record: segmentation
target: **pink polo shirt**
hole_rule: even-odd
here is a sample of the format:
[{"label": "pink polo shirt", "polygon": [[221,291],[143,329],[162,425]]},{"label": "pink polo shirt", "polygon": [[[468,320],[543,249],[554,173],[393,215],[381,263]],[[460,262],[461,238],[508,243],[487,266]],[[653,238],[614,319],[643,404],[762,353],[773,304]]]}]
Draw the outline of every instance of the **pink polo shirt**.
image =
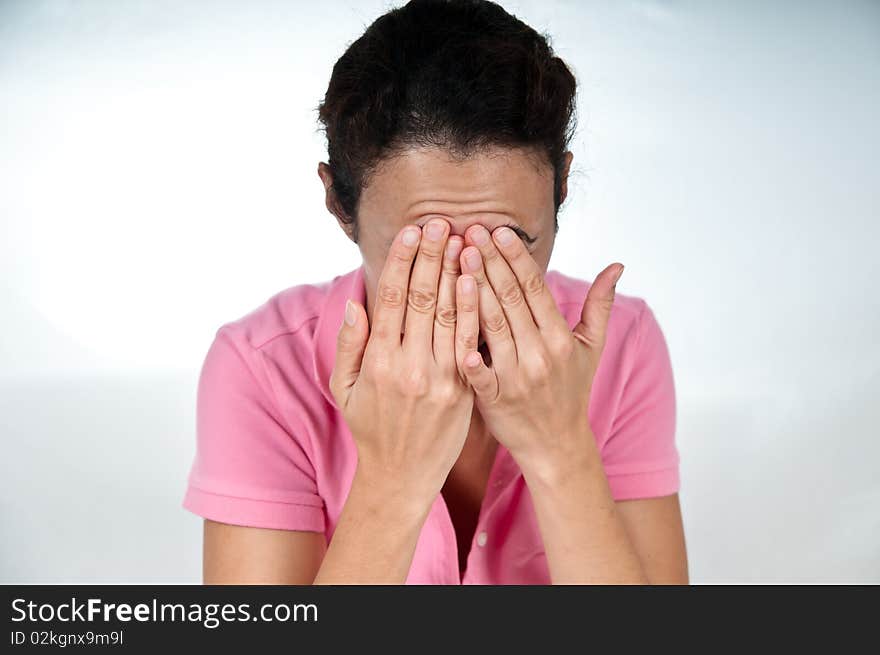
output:
[{"label": "pink polo shirt", "polygon": [[[219,328],[204,362],[197,391],[197,449],[182,506],[198,515],[219,522],[243,526],[323,532],[329,543],[347,497],[356,466],[356,447],[327,385],[334,363],[336,339],[347,297],[366,304],[362,267],[325,283],[297,285],[279,293],[251,313]],[[670,360],[663,334],[649,306],[642,299],[616,293],[604,352],[593,385],[589,416],[613,497],[618,500],[671,495],[679,490],[678,455],[675,443],[675,395]],[[506,449],[499,445],[489,478],[463,580],[460,576],[455,532],[442,494],[438,495],[423,526],[406,583],[411,584],[550,584],[548,567],[531,499],[521,471]],[[577,323],[589,283],[550,270],[545,278],[558,306],[572,327]]]}]

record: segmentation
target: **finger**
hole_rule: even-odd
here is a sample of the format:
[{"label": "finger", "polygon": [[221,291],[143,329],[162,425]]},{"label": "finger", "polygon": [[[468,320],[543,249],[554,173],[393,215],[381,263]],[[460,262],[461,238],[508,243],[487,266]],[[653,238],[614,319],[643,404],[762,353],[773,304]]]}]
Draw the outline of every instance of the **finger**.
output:
[{"label": "finger", "polygon": [[377,291],[372,320],[370,342],[372,347],[399,347],[401,327],[403,324],[410,273],[422,231],[417,226],[408,225],[400,231],[392,243],[377,285]]},{"label": "finger", "polygon": [[466,231],[466,239],[480,251],[486,275],[497,299],[507,318],[516,346],[517,352],[521,360],[523,354],[537,351],[542,345],[540,333],[525,298],[518,279],[494,243],[488,230],[481,225],[473,225]]},{"label": "finger", "polygon": [[500,227],[493,231],[493,239],[516,277],[519,283],[534,320],[541,332],[550,332],[555,331],[568,333],[569,329],[568,324],[556,305],[555,300],[545,282],[544,275],[540,268],[515,232],[507,227]]},{"label": "finger", "polygon": [[604,347],[608,322],[611,314],[615,292],[615,286],[623,271],[623,264],[616,263],[608,266],[598,275],[589,289],[583,307],[580,321],[573,329],[573,336],[587,346],[589,350],[597,359]]},{"label": "finger", "polygon": [[467,355],[464,361],[464,370],[468,384],[470,384],[478,398],[487,403],[491,403],[497,400],[499,389],[499,384],[495,372],[492,368],[486,366],[479,352],[474,351]]},{"label": "finger", "polygon": [[456,293],[456,283],[460,273],[459,256],[463,247],[463,239],[459,236],[453,235],[448,238],[444,254],[438,294],[437,309],[435,316],[433,343],[434,359],[441,367],[448,369],[455,366],[456,362],[455,351],[455,339],[457,316]]},{"label": "finger", "polygon": [[360,372],[364,353],[369,335],[368,322],[366,312],[362,306],[354,301],[348,300],[346,304],[344,319],[337,336],[337,344],[335,364],[330,379],[330,389],[339,407],[344,408],[347,404],[351,389],[357,379]]},{"label": "finger", "polygon": [[469,245],[462,252],[462,270],[472,275],[477,285],[478,302],[480,327],[489,349],[491,355],[493,368],[517,365],[517,350],[509,324],[502,308],[492,289],[486,276],[479,250]]},{"label": "finger", "polygon": [[439,282],[445,245],[449,231],[449,222],[439,218],[429,220],[422,228],[422,237],[409,282],[403,346],[405,350],[417,349],[426,353],[432,353],[432,342],[437,304]]},{"label": "finger", "polygon": [[467,377],[464,370],[464,360],[470,353],[478,351],[479,343],[479,319],[477,286],[473,276],[465,274],[458,277],[456,289],[456,305],[457,313],[455,331],[455,355],[458,371],[462,381],[467,383]]}]

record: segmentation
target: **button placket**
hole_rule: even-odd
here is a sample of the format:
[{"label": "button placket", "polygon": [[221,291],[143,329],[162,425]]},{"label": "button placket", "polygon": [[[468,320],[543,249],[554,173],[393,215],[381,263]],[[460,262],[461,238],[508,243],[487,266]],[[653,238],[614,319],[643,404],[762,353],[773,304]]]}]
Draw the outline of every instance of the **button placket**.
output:
[{"label": "button placket", "polygon": [[503,492],[516,476],[518,468],[507,450],[499,443],[495,460],[492,467],[480,511],[465,570],[465,574],[462,583],[467,584],[474,576],[474,560],[485,556],[484,549],[489,539],[489,519]]}]

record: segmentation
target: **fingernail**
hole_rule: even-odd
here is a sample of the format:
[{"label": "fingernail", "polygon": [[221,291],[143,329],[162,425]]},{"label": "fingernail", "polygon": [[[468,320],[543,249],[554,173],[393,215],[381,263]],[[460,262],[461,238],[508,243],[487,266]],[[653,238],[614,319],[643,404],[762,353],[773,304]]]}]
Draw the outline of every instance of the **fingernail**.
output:
[{"label": "fingernail", "polygon": [[354,326],[356,322],[357,318],[356,311],[354,306],[350,299],[346,301],[345,314],[344,319],[346,324],[350,326]]},{"label": "fingernail", "polygon": [[461,277],[461,284],[462,292],[468,294],[473,293],[475,288],[474,279],[468,276],[469,277]]},{"label": "fingernail", "polygon": [[480,267],[481,259],[479,252],[472,250],[465,255],[465,260],[471,270],[477,271]]},{"label": "fingernail", "polygon": [[419,230],[415,228],[410,228],[405,230],[402,237],[402,243],[406,246],[410,247],[414,246],[418,243],[419,239]]},{"label": "fingernail", "polygon": [[485,245],[488,241],[489,236],[488,232],[485,228],[481,226],[477,226],[471,230],[471,238],[474,243],[478,245]]},{"label": "fingernail", "polygon": [[429,222],[426,228],[425,233],[428,239],[432,241],[436,241],[440,240],[442,236],[444,231],[444,226],[442,222],[437,221]]},{"label": "fingernail", "polygon": [[453,261],[457,260],[462,250],[463,244],[460,238],[451,239],[447,243],[446,252],[446,258]]},{"label": "fingernail", "polygon": [[510,228],[506,227],[502,227],[494,231],[495,239],[503,246],[507,246],[511,244],[516,237],[514,233]]},{"label": "fingernail", "polygon": [[615,286],[622,275],[622,274],[624,270],[624,266],[622,264],[614,280],[614,281]]},{"label": "fingernail", "polygon": [[466,366],[470,368],[475,368],[479,366],[482,362],[482,358],[479,353],[475,352],[471,352],[466,356],[465,361]]}]

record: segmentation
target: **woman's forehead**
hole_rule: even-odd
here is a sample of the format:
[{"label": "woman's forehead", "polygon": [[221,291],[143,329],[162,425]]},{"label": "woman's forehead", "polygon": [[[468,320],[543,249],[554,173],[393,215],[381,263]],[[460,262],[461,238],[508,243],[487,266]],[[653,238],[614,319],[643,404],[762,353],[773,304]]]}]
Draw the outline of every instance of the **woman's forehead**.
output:
[{"label": "woman's forehead", "polygon": [[374,171],[360,199],[359,216],[365,221],[379,221],[395,226],[411,223],[423,224],[433,217],[441,217],[463,230],[476,221],[490,227],[513,223],[527,231],[537,231],[548,218],[553,221],[553,171],[549,164],[542,167],[533,154],[517,149],[495,149],[462,158],[451,157],[448,152],[434,148],[418,148],[408,150],[385,161]]}]

